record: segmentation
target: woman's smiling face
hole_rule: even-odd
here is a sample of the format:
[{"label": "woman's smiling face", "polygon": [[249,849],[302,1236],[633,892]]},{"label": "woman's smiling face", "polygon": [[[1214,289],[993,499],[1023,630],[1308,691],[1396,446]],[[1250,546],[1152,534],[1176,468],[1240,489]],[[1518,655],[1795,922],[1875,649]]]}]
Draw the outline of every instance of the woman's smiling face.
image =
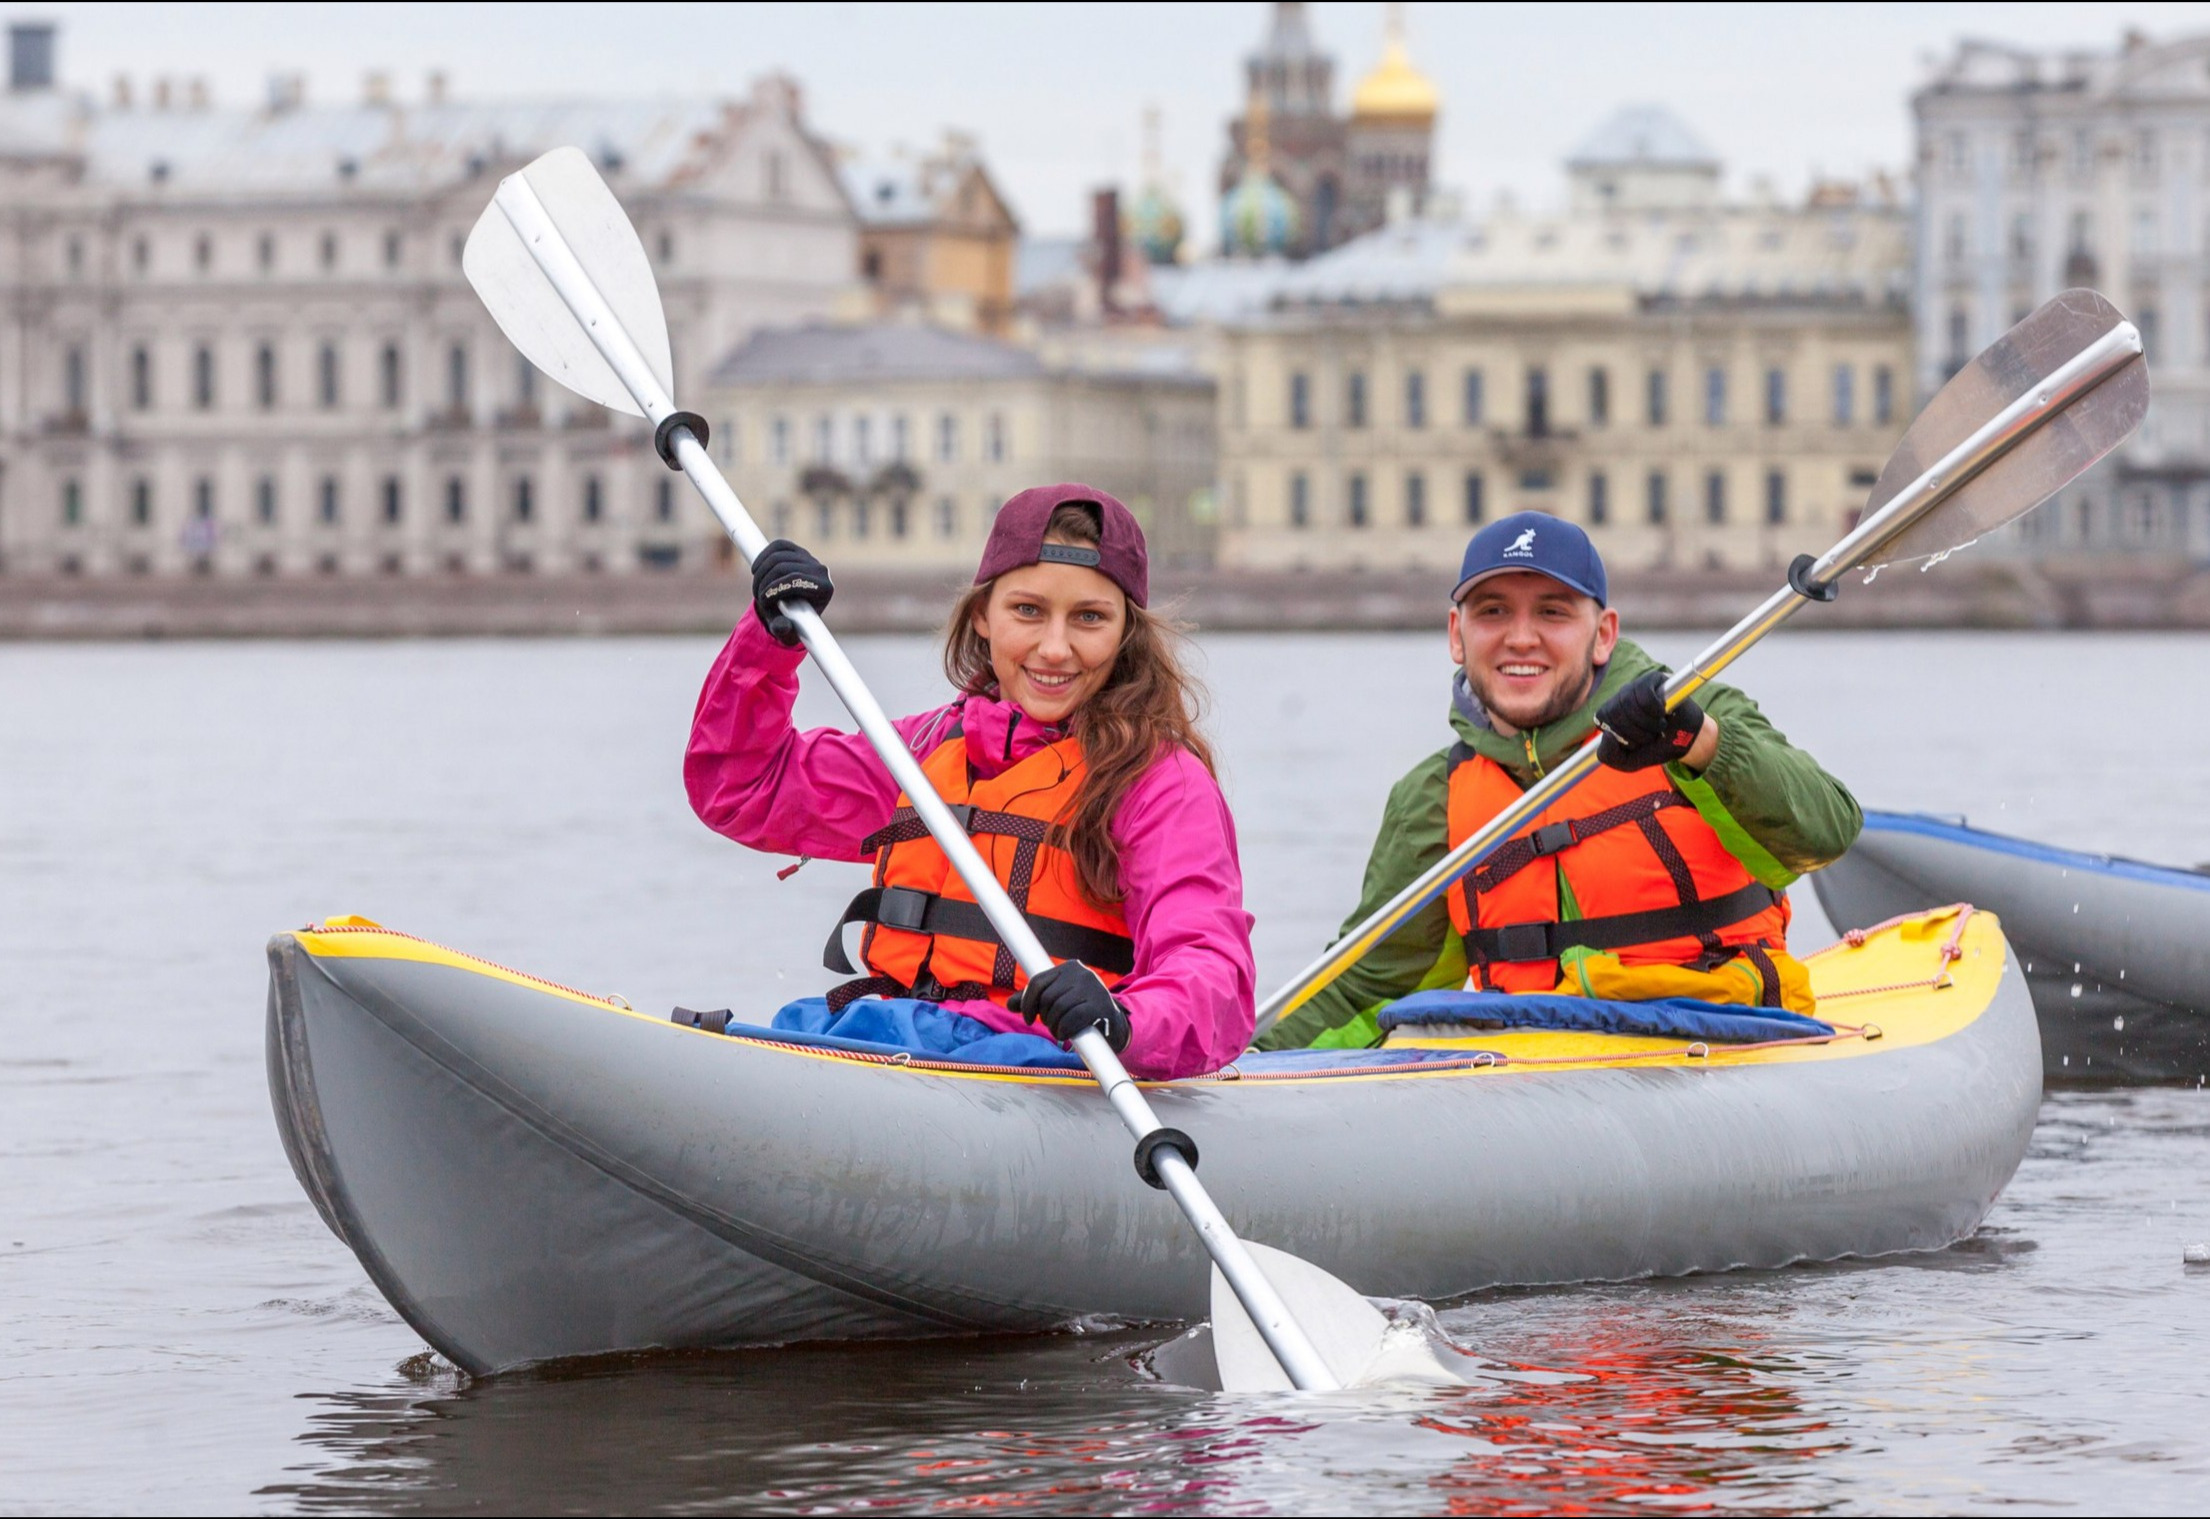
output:
[{"label": "woman's smiling face", "polygon": [[973,629],[988,645],[992,669],[1002,695],[1039,723],[1060,725],[1089,699],[1110,675],[1127,628],[1126,597],[1114,582],[1095,569],[1069,564],[1035,564],[999,575],[984,606],[974,614]]}]

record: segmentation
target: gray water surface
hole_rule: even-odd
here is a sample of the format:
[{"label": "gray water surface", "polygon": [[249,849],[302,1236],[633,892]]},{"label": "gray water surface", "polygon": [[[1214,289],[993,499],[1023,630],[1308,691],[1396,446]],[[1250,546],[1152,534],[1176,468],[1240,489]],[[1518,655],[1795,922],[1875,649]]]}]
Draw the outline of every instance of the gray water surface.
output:
[{"label": "gray water surface", "polygon": [[[0,1464],[0,1511],[1107,1509],[1516,1512],[1582,1508],[2191,1511],[2210,1490],[2210,1378],[2199,1348],[2210,1274],[2181,1266],[2182,1245],[2210,1236],[2210,1095],[2171,1090],[2051,1095],[2029,1159],[1976,1238],[1933,1256],[1666,1282],[1483,1295],[1444,1316],[1494,1373],[1468,1392],[1239,1401],[1157,1385],[1133,1363],[1151,1337],[1129,1333],[621,1360],[471,1384],[422,1348],[314,1215],[285,1164],[268,1110],[260,1049],[267,935],[346,911],[649,1008],[732,1005],[758,1015],[826,983],[817,947],[860,872],[817,862],[792,878],[697,826],[682,796],[679,756],[711,640],[0,647]],[[2049,842],[2181,863],[2210,859],[2210,708],[2173,695],[2200,686],[2200,637],[1874,634],[1777,636],[1737,672],[1780,724],[1874,805],[1945,812]],[[1214,637],[1204,647],[1226,780],[1239,817],[1265,988],[1306,961],[1348,908],[1388,783],[1445,737],[1439,637]],[[942,683],[925,642],[857,639],[853,652],[894,710],[935,701]],[[1799,945],[1828,933],[1799,892]],[[809,689],[802,718],[833,721],[833,700]]]}]

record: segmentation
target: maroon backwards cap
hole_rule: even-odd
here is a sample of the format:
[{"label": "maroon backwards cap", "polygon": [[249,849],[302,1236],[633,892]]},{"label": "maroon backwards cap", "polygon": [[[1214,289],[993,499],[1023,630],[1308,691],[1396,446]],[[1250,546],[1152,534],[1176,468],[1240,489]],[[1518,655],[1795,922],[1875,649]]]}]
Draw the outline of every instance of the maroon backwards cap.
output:
[{"label": "maroon backwards cap", "polygon": [[[1130,510],[1111,495],[1083,484],[1064,483],[1027,489],[1010,498],[997,514],[973,583],[980,585],[1014,569],[1043,562],[1070,563],[1096,569],[1119,586],[1135,606],[1147,606],[1148,554],[1143,532]],[[1055,508],[1074,502],[1096,507],[1101,539],[1097,547],[1044,544],[1044,533]]]}]

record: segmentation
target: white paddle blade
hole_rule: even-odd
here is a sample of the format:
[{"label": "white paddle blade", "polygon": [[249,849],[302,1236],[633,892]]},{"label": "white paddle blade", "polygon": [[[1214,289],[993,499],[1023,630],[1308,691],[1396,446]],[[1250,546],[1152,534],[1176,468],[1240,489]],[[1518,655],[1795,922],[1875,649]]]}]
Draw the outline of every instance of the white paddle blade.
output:
[{"label": "white paddle blade", "polygon": [[[2123,442],[2140,425],[2150,403],[2146,360],[2138,357],[2054,413],[1917,522],[1860,563],[1866,567],[1943,557],[2043,503]],[[2060,293],[2024,319],[1960,370],[1921,411],[1877,480],[1863,514],[1869,518],[1989,420],[2126,320],[2108,300],[2092,290],[2076,289]]]},{"label": "white paddle blade", "polygon": [[[1246,1240],[1245,1246],[1338,1381],[1346,1388],[1383,1381],[1462,1381],[1429,1353],[1398,1343],[1387,1318],[1364,1297],[1324,1270],[1285,1252]],[[1217,1266],[1211,1274],[1212,1345],[1221,1389],[1228,1392],[1293,1391],[1294,1386]]]},{"label": "white paddle blade", "polygon": [[552,149],[506,181],[473,228],[463,251],[463,271],[503,333],[529,361],[563,386],[598,404],[636,416],[645,415],[550,282],[500,204],[513,179],[526,182],[667,393],[674,396],[669,333],[653,273],[642,243],[616,198],[584,153],[572,146]]}]

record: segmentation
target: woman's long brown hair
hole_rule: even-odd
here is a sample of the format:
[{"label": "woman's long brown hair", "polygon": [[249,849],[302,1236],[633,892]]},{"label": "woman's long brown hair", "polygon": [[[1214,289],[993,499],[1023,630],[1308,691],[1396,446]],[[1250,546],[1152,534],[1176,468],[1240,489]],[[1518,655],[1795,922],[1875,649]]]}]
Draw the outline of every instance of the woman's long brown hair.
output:
[{"label": "woman's long brown hair", "polygon": [[[1121,900],[1118,850],[1111,834],[1111,821],[1130,788],[1167,748],[1181,747],[1214,772],[1214,757],[1196,722],[1203,698],[1201,687],[1182,667],[1179,655],[1180,633],[1172,622],[1127,600],[1125,633],[1107,681],[1069,718],[1069,731],[1080,743],[1087,770],[1071,807],[1071,817],[1055,825],[1051,842],[1072,856],[1081,890],[1094,906],[1105,907]],[[995,580],[970,589],[960,597],[947,628],[944,660],[947,677],[962,694],[986,694],[997,688],[988,644],[974,629],[976,614],[986,608]],[[1077,502],[1058,506],[1047,524],[1044,541],[1095,548],[1101,535],[1094,511]]]}]

